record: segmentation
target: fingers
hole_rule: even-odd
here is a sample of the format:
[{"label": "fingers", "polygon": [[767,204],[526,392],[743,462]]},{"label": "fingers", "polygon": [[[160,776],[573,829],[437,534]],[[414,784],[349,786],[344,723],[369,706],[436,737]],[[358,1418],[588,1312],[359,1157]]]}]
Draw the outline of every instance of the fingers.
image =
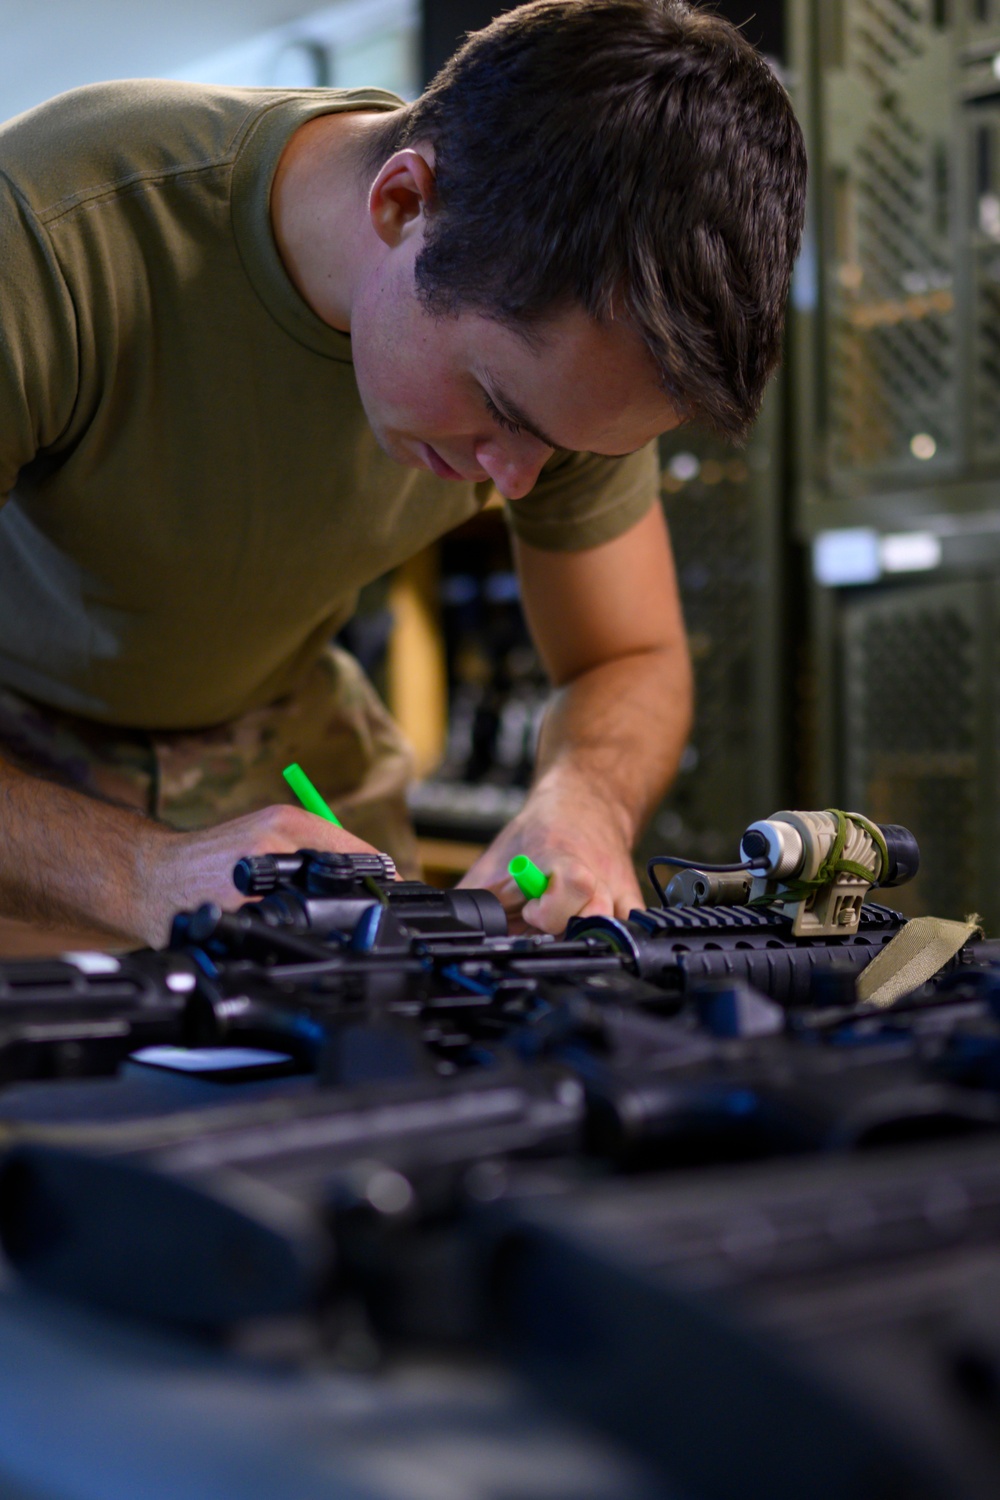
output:
[{"label": "fingers", "polygon": [[[480,857],[458,883],[464,888],[487,888],[497,896],[507,913],[510,933],[516,935],[533,930],[560,935],[573,917],[604,915],[626,920],[632,908],[643,908],[642,894],[627,854],[612,861],[613,871],[602,876],[580,858],[563,851],[549,850],[548,855],[528,837],[510,837],[510,830]],[[508,854],[526,851],[549,876],[549,886],[541,897],[527,900],[507,870]]]},{"label": "fingers", "polygon": [[246,849],[243,853],[288,853],[303,848],[345,853],[367,853],[380,852],[345,829],[303,809],[292,806],[276,805],[234,820],[222,826],[233,839],[243,834],[253,840],[255,847]]},{"label": "fingers", "polygon": [[[491,878],[491,871],[485,855],[480,857],[456,883],[457,888],[470,889],[481,889],[485,888],[493,890],[502,901],[501,888],[504,882],[492,883]],[[509,876],[505,880],[512,886]]]},{"label": "fingers", "polygon": [[557,865],[550,876],[548,887],[543,895],[524,904],[522,914],[526,922],[541,931],[556,934],[563,932],[573,916],[586,912],[599,896],[606,902],[610,899],[607,892],[600,888],[593,873],[578,861],[569,861],[564,865]]},{"label": "fingers", "polygon": [[630,889],[627,885],[624,890],[619,890],[614,900],[613,905],[609,908],[619,920],[627,920],[632,910],[644,910],[647,904],[637,881],[633,880]]}]

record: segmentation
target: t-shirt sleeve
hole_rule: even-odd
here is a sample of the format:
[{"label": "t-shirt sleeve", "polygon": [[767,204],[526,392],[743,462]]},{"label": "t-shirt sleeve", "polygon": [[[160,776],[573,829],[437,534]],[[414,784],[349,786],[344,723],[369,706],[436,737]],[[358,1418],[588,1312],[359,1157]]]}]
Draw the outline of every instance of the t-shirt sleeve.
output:
[{"label": "t-shirt sleeve", "polygon": [[591,454],[559,452],[546,464],[533,490],[521,499],[506,502],[508,521],[516,535],[528,544],[545,550],[574,551],[595,547],[624,533],[646,513],[658,496],[659,474],[657,447],[655,442],[624,458],[608,458]]},{"label": "t-shirt sleeve", "polygon": [[16,482],[18,472],[44,450],[56,444],[70,421],[77,391],[79,362],[73,305],[47,236],[7,177],[0,170],[0,503],[6,499]]}]

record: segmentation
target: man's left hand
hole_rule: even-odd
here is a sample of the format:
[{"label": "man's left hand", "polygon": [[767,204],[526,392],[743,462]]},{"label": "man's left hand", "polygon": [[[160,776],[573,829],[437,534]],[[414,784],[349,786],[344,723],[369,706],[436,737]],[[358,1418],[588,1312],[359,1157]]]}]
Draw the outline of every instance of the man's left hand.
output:
[{"label": "man's left hand", "polygon": [[[577,788],[572,795],[552,789],[534,792],[519,815],[496,838],[460,882],[463,887],[491,889],[506,909],[512,933],[536,930],[561,935],[572,917],[602,914],[625,918],[632,908],[644,905],[626,837],[598,791]],[[544,896],[527,901],[508,872],[508,865],[516,855],[527,855],[550,879]]]}]

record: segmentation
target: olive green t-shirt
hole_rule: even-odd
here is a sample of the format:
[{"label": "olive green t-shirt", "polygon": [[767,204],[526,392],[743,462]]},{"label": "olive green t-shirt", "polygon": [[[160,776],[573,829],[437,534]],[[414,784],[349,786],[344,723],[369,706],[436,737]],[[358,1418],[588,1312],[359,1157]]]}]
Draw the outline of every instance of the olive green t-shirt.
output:
[{"label": "olive green t-shirt", "polygon": [[[47,703],[103,722],[157,729],[195,728],[223,722],[287,692],[353,608],[359,588],[474,513],[486,499],[484,487],[444,481],[386,458],[369,429],[354,380],[350,337],[323,324],[299,295],[280,262],[269,224],[269,193],[278,158],[294,129],[321,112],[399,107],[398,98],[377,90],[262,91],[135,80],[74,90],[0,127],[0,499],[0,681]],[[557,454],[529,496],[508,506],[513,527],[527,542],[552,550],[590,547],[620,534],[642,515],[656,494],[655,457],[650,449],[624,460]]]}]

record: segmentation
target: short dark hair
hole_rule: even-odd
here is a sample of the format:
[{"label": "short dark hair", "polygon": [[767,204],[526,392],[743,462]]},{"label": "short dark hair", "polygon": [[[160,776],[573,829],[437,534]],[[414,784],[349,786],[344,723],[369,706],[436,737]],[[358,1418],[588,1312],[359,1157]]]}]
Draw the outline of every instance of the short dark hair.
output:
[{"label": "short dark hair", "polygon": [[387,119],[375,144],[383,161],[393,150],[427,141],[435,150],[437,195],[416,269],[417,293],[428,310],[443,315],[470,309],[525,330],[573,303],[601,321],[615,315],[631,318],[653,358],[664,390],[683,412],[733,439],[743,439],[760,408],[766,382],[780,359],[786,300],[804,217],[806,167],[805,146],[789,98],[770,66],[728,21],[683,0],[531,0],[471,35],[417,101]]}]

